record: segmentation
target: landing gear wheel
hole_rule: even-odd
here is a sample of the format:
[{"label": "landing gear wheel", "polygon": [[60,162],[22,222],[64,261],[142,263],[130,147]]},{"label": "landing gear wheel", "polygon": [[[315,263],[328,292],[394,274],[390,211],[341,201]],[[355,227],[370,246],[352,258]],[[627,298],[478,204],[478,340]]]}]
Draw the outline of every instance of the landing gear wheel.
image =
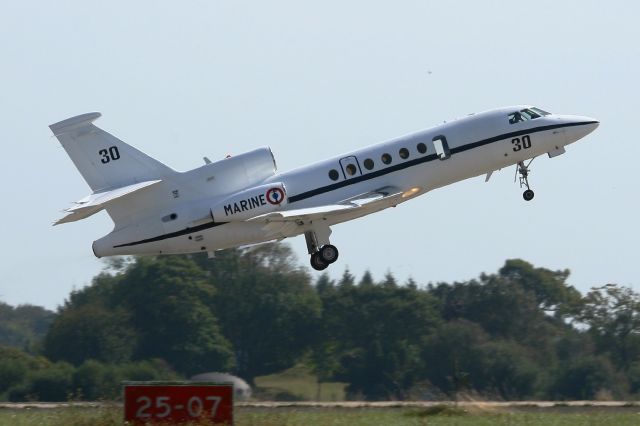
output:
[{"label": "landing gear wheel", "polygon": [[534,193],[532,190],[528,189],[523,192],[523,199],[526,201],[531,201],[534,197]]},{"label": "landing gear wheel", "polygon": [[322,261],[327,264],[331,264],[337,261],[339,254],[338,250],[334,245],[328,244],[322,247],[318,253]]},{"label": "landing gear wheel", "polygon": [[310,259],[310,263],[313,269],[318,270],[316,271],[321,271],[325,269],[330,265],[324,261],[321,257],[320,252],[316,252],[311,255]]}]

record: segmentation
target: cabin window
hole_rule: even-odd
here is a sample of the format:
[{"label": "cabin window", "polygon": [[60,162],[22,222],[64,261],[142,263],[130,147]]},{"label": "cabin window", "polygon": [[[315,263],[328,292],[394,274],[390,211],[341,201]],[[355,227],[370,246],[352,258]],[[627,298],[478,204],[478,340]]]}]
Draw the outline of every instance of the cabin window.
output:
[{"label": "cabin window", "polygon": [[450,150],[445,136],[440,135],[433,138],[434,147],[437,154],[440,160],[447,160],[450,156]]},{"label": "cabin window", "polygon": [[426,144],[422,143],[418,143],[417,146],[417,151],[421,154],[422,154],[426,153],[427,149],[427,148]]},{"label": "cabin window", "polygon": [[345,169],[347,174],[350,176],[352,176],[356,174],[357,170],[355,165],[353,164],[348,164]]},{"label": "cabin window", "polygon": [[371,159],[368,158],[364,160],[364,167],[368,170],[372,170],[374,167],[374,161]]},{"label": "cabin window", "polygon": [[334,181],[338,180],[339,178],[339,174],[337,170],[333,169],[331,169],[328,174],[329,178]]},{"label": "cabin window", "polygon": [[405,159],[409,157],[409,153],[408,149],[404,147],[399,150],[399,156],[403,159]]},{"label": "cabin window", "polygon": [[381,159],[384,164],[390,164],[392,160],[391,154],[385,153],[383,155],[382,153]]}]

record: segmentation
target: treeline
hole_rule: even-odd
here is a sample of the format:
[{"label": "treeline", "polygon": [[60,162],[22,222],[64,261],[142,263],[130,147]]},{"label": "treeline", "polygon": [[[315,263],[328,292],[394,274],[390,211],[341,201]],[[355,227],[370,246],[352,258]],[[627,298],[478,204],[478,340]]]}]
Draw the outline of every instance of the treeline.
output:
[{"label": "treeline", "polygon": [[39,306],[27,305],[22,305],[17,307],[13,307],[0,301],[0,344],[10,346],[22,348],[28,351],[42,339],[46,333],[54,317],[54,313]]},{"label": "treeline", "polygon": [[522,260],[508,260],[498,272],[465,282],[420,285],[412,281],[399,284],[390,272],[379,283],[367,272],[358,279],[346,270],[337,282],[322,274],[317,280],[296,265],[289,246],[275,243],[251,251],[227,250],[211,261],[205,255],[149,257],[115,261],[87,287],[73,292],[59,309],[39,344],[30,344],[31,353],[5,348],[0,352],[0,395],[9,400],[39,399],[44,400],[116,398],[121,380],[149,380],[187,378],[201,372],[229,371],[252,383],[256,377],[281,371],[299,363],[306,363],[322,381],[347,382],[349,399],[451,399],[461,390],[494,399],[580,399],[637,398],[640,394],[640,295],[625,287],[609,284],[583,295],[567,283],[569,272],[537,268]]}]

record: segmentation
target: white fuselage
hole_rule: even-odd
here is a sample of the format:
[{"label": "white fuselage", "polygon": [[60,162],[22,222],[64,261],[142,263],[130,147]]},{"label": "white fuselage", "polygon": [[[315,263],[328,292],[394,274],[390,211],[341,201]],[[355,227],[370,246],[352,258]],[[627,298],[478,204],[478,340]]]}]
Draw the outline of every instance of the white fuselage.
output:
[{"label": "white fuselage", "polygon": [[[546,153],[553,156],[564,152],[564,146],[576,141],[594,130],[598,124],[596,120],[585,117],[552,114],[510,124],[508,117],[509,113],[522,107],[515,106],[471,115],[418,132],[286,172],[276,174],[263,180],[259,184],[282,184],[287,195],[283,210],[301,209],[335,204],[377,188],[390,187],[398,188],[407,195],[398,202],[403,202],[434,189],[459,181],[491,172]],[[208,252],[302,234],[309,229],[309,225],[301,223],[299,227],[289,227],[275,236],[264,231],[265,223],[246,221],[226,221],[212,215],[211,207],[231,194],[223,193],[213,196],[204,192],[201,198],[193,197],[174,208],[178,219],[162,221],[172,210],[153,211],[133,225],[118,229],[94,243],[94,253],[99,257],[113,255]],[[371,212],[356,212],[328,217],[326,226],[347,221]]]}]

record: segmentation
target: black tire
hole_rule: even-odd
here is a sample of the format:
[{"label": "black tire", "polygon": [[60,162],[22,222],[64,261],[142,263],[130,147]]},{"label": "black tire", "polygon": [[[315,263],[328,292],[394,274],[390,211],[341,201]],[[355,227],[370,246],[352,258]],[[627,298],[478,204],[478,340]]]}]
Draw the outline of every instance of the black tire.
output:
[{"label": "black tire", "polygon": [[534,193],[532,190],[528,189],[524,191],[523,195],[523,199],[526,201],[531,201],[534,197]]},{"label": "black tire", "polygon": [[327,244],[320,249],[319,253],[322,261],[328,264],[331,264],[337,261],[339,256],[339,252],[337,248],[331,244]]},{"label": "black tire", "polygon": [[310,258],[310,263],[313,269],[318,270],[316,271],[321,271],[325,269],[329,266],[329,264],[323,261],[320,255],[320,252],[315,252],[317,253],[312,254]]}]

